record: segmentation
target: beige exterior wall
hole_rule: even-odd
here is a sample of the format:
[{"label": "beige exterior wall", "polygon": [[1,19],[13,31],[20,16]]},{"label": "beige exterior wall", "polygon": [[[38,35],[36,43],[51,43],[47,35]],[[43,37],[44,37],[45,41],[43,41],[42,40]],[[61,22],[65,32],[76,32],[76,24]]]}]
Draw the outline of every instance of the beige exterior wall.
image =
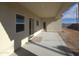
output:
[{"label": "beige exterior wall", "polygon": [[55,21],[49,21],[52,23],[48,24],[47,29],[47,31],[54,32],[56,32],[61,31],[61,27],[62,28],[60,19]]},{"label": "beige exterior wall", "polygon": [[[34,25],[34,32],[39,32],[37,31],[42,30],[42,19],[35,18]],[[38,27],[36,23],[38,21],[39,23]]]},{"label": "beige exterior wall", "polygon": [[43,19],[43,22],[46,22],[47,30],[47,32],[56,32],[61,31],[62,27],[61,19],[56,19],[56,20],[52,18],[48,19]]},{"label": "beige exterior wall", "polygon": [[[14,50],[15,49],[19,48],[20,47],[24,45],[22,44],[26,44],[24,43],[28,42],[29,32],[29,18],[32,17],[30,18],[35,18],[40,19],[38,17],[31,12],[27,10],[27,9],[22,6],[21,6],[16,3],[0,3],[0,48],[1,46],[0,51],[0,55],[10,55]],[[19,14],[24,16],[25,18],[25,31],[20,32],[16,33],[16,14]],[[38,29],[35,29],[36,32]],[[40,27],[39,28],[40,30]]]},{"label": "beige exterior wall", "polygon": [[[42,31],[43,29],[42,30],[43,26],[43,22],[46,22],[47,26],[47,31],[49,32],[53,31],[51,32],[56,31],[60,31],[61,29],[61,24],[60,20],[53,21],[53,19],[41,19],[31,12],[29,11],[24,7],[16,3],[0,3],[0,48],[1,46],[0,51],[0,55],[9,55],[16,49],[22,46],[27,42],[28,42],[29,34],[29,19],[30,17],[33,18],[34,22],[34,33],[35,31],[34,35],[36,35]],[[25,18],[25,31],[20,32],[16,33],[16,14],[19,14],[24,16]],[[39,26],[36,25],[36,21],[38,20],[39,22]]]}]

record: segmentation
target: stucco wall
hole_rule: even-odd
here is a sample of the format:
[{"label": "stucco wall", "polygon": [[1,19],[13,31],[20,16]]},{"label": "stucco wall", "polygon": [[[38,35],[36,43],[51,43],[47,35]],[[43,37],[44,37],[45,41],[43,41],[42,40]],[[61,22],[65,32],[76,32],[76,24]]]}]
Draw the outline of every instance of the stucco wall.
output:
[{"label": "stucco wall", "polygon": [[[34,32],[36,32],[42,29],[42,19],[35,18],[34,25],[34,30],[35,28]],[[37,20],[39,24],[38,26],[37,24]]]},{"label": "stucco wall", "polygon": [[[24,43],[28,42],[29,32],[29,18],[32,17],[30,18],[35,18],[39,19],[37,16],[32,13],[22,6],[16,3],[0,3],[0,48],[1,46],[0,51],[0,55],[10,55],[14,50],[15,49],[19,48],[20,47],[24,45],[22,44],[26,44]],[[16,33],[16,14],[19,14],[24,16],[25,18],[25,30],[21,32]],[[38,29],[35,29],[36,32]]]},{"label": "stucco wall", "polygon": [[58,19],[56,20],[52,18],[48,18],[50,19],[43,19],[42,23],[43,22],[47,22],[46,23],[47,32],[56,32],[61,31],[62,27],[61,19]]},{"label": "stucco wall", "polygon": [[56,32],[61,31],[62,25],[61,24],[61,20],[59,19],[55,21],[48,21],[50,22],[47,26],[47,31],[55,31]]},{"label": "stucco wall", "polygon": [[[42,31],[43,26],[43,22],[46,22],[47,27],[47,31],[49,32],[53,31],[51,32],[56,31],[60,31],[61,29],[61,27],[60,20],[53,21],[53,19],[41,19],[31,12],[24,7],[16,3],[0,3],[0,48],[1,46],[0,51],[0,55],[9,55],[16,49],[22,46],[27,42],[28,42],[29,34],[29,18],[33,18],[34,22],[34,35],[36,35]],[[25,30],[21,32],[16,33],[16,14],[19,14],[24,16],[25,18]],[[39,21],[39,25],[37,27],[36,23],[37,19]]]}]

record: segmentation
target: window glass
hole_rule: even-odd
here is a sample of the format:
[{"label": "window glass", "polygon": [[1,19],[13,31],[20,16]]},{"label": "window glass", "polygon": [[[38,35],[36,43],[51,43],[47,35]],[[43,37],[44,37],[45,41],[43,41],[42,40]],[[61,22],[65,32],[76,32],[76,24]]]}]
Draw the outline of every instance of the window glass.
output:
[{"label": "window glass", "polygon": [[16,14],[16,32],[19,32],[24,31],[24,16],[23,16]]}]

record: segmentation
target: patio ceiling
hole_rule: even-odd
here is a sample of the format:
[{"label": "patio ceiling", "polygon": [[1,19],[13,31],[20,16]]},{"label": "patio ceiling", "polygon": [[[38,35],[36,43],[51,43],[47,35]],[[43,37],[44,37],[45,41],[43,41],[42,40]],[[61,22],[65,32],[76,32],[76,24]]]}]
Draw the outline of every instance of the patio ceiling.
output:
[{"label": "patio ceiling", "polygon": [[32,12],[38,16],[42,18],[45,18],[54,17],[62,11],[66,11],[64,10],[68,9],[69,5],[70,7],[72,3],[65,3],[67,2],[63,3],[57,2],[59,3],[55,2],[21,2],[20,4],[22,5]]}]

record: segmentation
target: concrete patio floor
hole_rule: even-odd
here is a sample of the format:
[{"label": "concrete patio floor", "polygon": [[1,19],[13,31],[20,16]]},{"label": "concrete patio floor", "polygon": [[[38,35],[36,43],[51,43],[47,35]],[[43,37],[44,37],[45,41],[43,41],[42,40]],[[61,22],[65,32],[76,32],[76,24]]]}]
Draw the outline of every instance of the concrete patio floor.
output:
[{"label": "concrete patio floor", "polygon": [[11,55],[12,56],[71,56],[74,54],[72,52],[67,46],[64,42],[60,35],[56,32],[43,32],[37,35],[38,36],[33,37],[31,41],[27,43],[22,47],[17,50],[16,52]]}]

